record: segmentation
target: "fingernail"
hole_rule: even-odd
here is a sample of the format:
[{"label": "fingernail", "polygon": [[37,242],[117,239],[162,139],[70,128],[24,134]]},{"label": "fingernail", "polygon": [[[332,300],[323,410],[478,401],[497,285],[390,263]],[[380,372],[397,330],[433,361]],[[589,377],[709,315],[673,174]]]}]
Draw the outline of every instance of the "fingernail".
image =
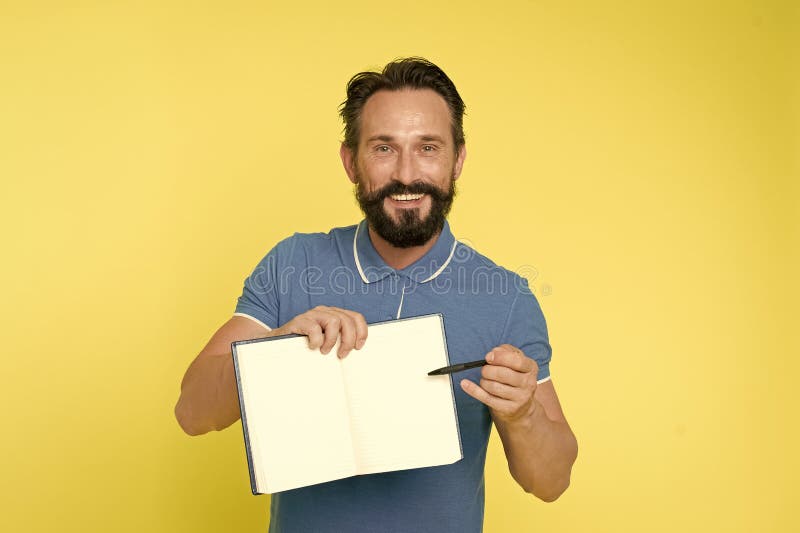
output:
[{"label": "fingernail", "polygon": [[491,352],[487,355],[487,361],[489,362],[493,362],[494,358],[494,354],[495,353]]}]

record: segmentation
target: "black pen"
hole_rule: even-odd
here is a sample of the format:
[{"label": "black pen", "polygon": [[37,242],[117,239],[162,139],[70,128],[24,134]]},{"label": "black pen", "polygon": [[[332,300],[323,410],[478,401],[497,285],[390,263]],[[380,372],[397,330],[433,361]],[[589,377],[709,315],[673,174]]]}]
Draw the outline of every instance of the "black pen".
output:
[{"label": "black pen", "polygon": [[428,376],[449,374],[469,369],[483,366],[488,364],[486,360],[482,360],[458,364],[445,367],[434,370],[428,373]]}]

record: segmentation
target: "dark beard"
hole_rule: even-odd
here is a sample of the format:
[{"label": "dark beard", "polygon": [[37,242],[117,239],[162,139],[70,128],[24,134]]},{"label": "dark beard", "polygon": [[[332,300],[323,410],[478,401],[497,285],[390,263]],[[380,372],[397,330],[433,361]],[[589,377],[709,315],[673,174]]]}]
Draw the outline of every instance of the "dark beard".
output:
[{"label": "dark beard", "polygon": [[[450,210],[455,196],[455,180],[451,178],[449,190],[443,191],[427,183],[417,182],[407,185],[394,180],[382,188],[370,194],[363,189],[363,180],[358,176],[356,191],[356,198],[371,228],[380,236],[393,246],[400,248],[406,248],[423,245],[442,230],[446,217]],[[383,209],[383,199],[396,194],[428,194],[431,199],[430,212],[424,220],[420,218],[419,209],[405,209],[400,212],[400,219],[396,224]]]}]

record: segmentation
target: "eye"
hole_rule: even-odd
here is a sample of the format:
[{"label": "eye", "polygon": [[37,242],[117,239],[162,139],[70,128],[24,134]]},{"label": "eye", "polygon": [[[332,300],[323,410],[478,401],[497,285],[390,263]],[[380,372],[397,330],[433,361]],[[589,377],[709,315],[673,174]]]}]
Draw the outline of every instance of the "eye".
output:
[{"label": "eye", "polygon": [[432,145],[423,145],[422,147],[422,151],[427,152],[432,152],[436,150],[436,147]]},{"label": "eye", "polygon": [[378,152],[383,153],[387,153],[390,151],[390,147],[387,145],[379,145],[374,149]]}]

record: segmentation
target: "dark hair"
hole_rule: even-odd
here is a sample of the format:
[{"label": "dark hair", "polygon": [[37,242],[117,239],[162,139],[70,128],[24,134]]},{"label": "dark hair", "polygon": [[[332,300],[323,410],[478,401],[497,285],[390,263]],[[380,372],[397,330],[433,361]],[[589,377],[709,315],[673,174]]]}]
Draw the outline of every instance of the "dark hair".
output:
[{"label": "dark hair", "polygon": [[387,64],[382,72],[368,71],[358,73],[351,78],[347,85],[347,98],[340,106],[339,113],[344,123],[344,143],[355,155],[358,146],[360,130],[360,119],[362,110],[369,97],[380,90],[397,91],[404,89],[432,89],[444,98],[450,111],[451,121],[451,129],[456,151],[465,143],[463,128],[463,117],[465,110],[465,105],[452,81],[438,66],[421,57],[409,57],[395,60]]}]

